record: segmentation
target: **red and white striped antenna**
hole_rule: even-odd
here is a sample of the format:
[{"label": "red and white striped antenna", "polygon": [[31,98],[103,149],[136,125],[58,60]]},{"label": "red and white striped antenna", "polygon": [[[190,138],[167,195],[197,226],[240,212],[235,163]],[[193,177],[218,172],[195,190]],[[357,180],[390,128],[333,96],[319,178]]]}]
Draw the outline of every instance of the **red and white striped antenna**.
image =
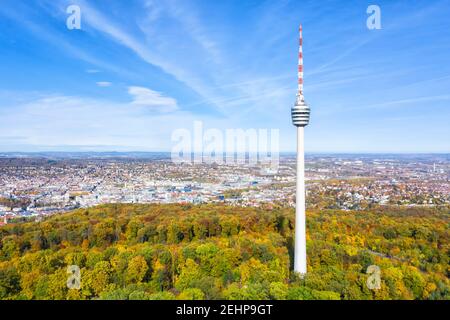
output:
[{"label": "red and white striped antenna", "polygon": [[296,101],[294,106],[291,110],[292,119],[295,126],[299,126],[303,127],[309,124],[310,110],[304,99],[304,80],[303,75],[304,77],[303,60],[303,47],[302,26],[300,23],[299,30],[299,45],[298,68],[298,91],[296,95]]},{"label": "red and white striped antenna", "polygon": [[304,101],[303,90],[303,54],[302,47],[303,43],[302,32],[302,25],[300,25],[299,30],[299,50],[298,69],[298,97],[299,95],[301,101]]}]

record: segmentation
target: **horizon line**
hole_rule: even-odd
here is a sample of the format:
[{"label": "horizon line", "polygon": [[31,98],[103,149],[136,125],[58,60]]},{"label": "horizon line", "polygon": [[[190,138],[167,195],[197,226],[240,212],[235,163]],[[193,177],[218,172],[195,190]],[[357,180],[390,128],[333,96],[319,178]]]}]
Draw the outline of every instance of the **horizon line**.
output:
[{"label": "horizon line", "polygon": [[[72,151],[64,150],[57,150],[53,151],[49,150],[43,151],[1,151],[0,149],[0,154],[32,154],[59,153],[82,153],[86,154],[91,153],[123,153],[121,154],[130,153],[173,153],[170,151],[156,151],[134,150],[127,151],[107,150],[100,151],[98,150],[70,150]],[[306,151],[305,154],[450,154],[450,151]],[[230,153],[239,154],[243,153],[248,154],[252,154],[269,153],[267,152],[252,152],[246,151],[244,152],[228,151],[218,151],[218,153]],[[297,151],[279,151],[278,154],[289,153],[297,153]],[[201,152],[191,152],[191,154],[198,154]]]}]

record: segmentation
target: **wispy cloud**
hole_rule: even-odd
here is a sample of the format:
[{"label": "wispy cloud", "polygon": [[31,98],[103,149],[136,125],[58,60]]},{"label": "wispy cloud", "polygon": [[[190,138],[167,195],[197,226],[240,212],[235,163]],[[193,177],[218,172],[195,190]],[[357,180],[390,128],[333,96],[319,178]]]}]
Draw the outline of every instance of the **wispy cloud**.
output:
[{"label": "wispy cloud", "polygon": [[416,104],[422,102],[444,101],[449,101],[450,99],[450,95],[437,95],[433,96],[426,96],[411,98],[410,98],[388,101],[380,103],[368,105],[362,108],[367,109],[382,108],[393,107],[411,104]]},{"label": "wispy cloud", "polygon": [[170,146],[171,133],[174,128],[182,127],[185,121],[194,121],[193,115],[185,112],[177,111],[176,100],[147,88],[131,86],[128,90],[131,98],[129,102],[120,103],[104,99],[75,96],[68,96],[57,94],[42,94],[26,101],[1,108],[0,113],[0,135],[3,147],[10,149],[11,145],[59,147],[60,146],[115,146],[128,147],[135,146],[142,150],[167,150]]},{"label": "wispy cloud", "polygon": [[[223,57],[217,43],[211,38],[203,24],[195,13],[195,9],[191,6],[188,6],[188,2],[184,1],[168,0],[164,2],[168,5],[167,12],[182,25],[183,30],[198,44],[206,51],[208,57],[212,58],[213,62],[220,63]],[[154,0],[150,1],[154,3]]]},{"label": "wispy cloud", "polygon": [[111,82],[105,81],[98,81],[100,82],[96,82],[97,86],[102,87],[109,87],[113,84]]},{"label": "wispy cloud", "polygon": [[164,113],[169,113],[178,110],[178,108],[176,100],[170,97],[165,97],[160,93],[143,87],[132,86],[128,88],[128,92],[133,98],[132,105],[136,105],[138,106],[145,107],[152,111]]},{"label": "wispy cloud", "polygon": [[211,97],[216,96],[211,93],[209,87],[195,73],[191,73],[189,68],[186,68],[186,64],[183,65],[182,60],[171,60],[167,58],[167,52],[159,53],[157,45],[152,46],[139,39],[134,35],[124,30],[93,7],[84,1],[80,0],[79,2],[83,9],[83,15],[87,24],[93,28],[107,35],[113,40],[131,50],[144,61],[161,69],[168,74],[171,75],[192,89],[203,97]]},{"label": "wispy cloud", "polygon": [[[119,74],[130,77],[134,77],[134,75],[129,71],[116,65],[109,63],[102,59],[99,59],[92,54],[84,50],[67,40],[62,31],[68,31],[63,28],[52,28],[45,24],[39,24],[30,17],[30,9],[26,6],[21,5],[19,10],[12,10],[7,6],[0,6],[0,13],[9,19],[18,23],[23,27],[27,28],[31,32],[33,36],[41,39],[50,44],[67,55],[85,62],[93,66]],[[97,73],[98,69],[88,69],[87,73]],[[64,10],[61,6],[58,10]],[[23,17],[27,15],[27,19]]]},{"label": "wispy cloud", "polygon": [[[423,110],[423,103],[427,102],[431,102],[450,101],[450,95],[435,95],[431,96],[423,96],[417,97],[383,101],[378,103],[370,104],[364,104],[356,106],[343,106],[339,104],[336,104],[333,109],[325,109],[321,111],[317,112],[319,116],[333,116],[344,113],[347,114],[354,111],[361,112],[365,112],[378,109],[380,110],[387,109],[394,110],[400,108],[419,109]],[[427,111],[431,111],[435,105],[429,104],[426,108]],[[418,116],[423,118],[425,114],[430,114],[430,112],[425,113],[421,112]],[[408,119],[405,117],[401,117],[401,119]],[[411,117],[411,113],[407,116]]]}]

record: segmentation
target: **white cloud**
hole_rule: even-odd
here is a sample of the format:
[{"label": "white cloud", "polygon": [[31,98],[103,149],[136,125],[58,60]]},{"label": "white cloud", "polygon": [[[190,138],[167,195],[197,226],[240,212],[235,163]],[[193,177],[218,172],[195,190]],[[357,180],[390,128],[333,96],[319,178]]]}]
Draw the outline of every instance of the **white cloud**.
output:
[{"label": "white cloud", "polygon": [[[0,150],[14,150],[14,146],[20,146],[19,150],[30,150],[35,146],[45,146],[49,148],[63,146],[67,147],[76,146],[79,150],[81,146],[112,146],[107,150],[125,147],[131,150],[170,150],[171,144],[171,134],[174,129],[191,125],[198,118],[189,113],[180,111],[172,113],[166,112],[178,110],[176,100],[147,88],[139,87],[130,87],[129,91],[132,98],[130,102],[115,102],[110,100],[77,96],[53,95],[36,95],[26,101],[15,101],[0,108],[0,135],[3,139],[0,144]],[[147,112],[147,107],[152,110],[158,112]]]},{"label": "white cloud", "polygon": [[101,82],[96,82],[97,86],[102,87],[108,87],[112,85],[112,83],[111,82],[103,81],[99,81]]},{"label": "white cloud", "polygon": [[128,93],[133,96],[132,104],[149,108],[150,110],[165,113],[173,112],[178,110],[177,102],[174,98],[164,96],[160,93],[144,87],[132,86],[128,88]]}]

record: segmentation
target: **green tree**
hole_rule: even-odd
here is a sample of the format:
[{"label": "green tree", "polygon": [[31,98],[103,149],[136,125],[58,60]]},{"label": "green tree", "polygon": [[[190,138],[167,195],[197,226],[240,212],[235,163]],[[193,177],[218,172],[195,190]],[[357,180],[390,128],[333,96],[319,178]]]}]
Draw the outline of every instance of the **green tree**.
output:
[{"label": "green tree", "polygon": [[270,297],[271,299],[280,300],[284,300],[287,298],[288,292],[288,285],[284,283],[280,282],[272,282],[270,285]]},{"label": "green tree", "polygon": [[205,295],[200,289],[194,288],[189,288],[182,291],[177,298],[181,300],[203,300],[205,299]]},{"label": "green tree", "polygon": [[127,272],[127,280],[133,283],[139,283],[143,281],[149,268],[145,259],[143,256],[138,255],[138,256],[133,257],[130,261],[128,265]]},{"label": "green tree", "polygon": [[180,275],[179,276],[176,280],[175,282],[175,286],[178,290],[182,291],[183,290],[191,287],[193,282],[202,278],[203,274],[199,266],[195,261],[191,259],[187,259],[184,265],[181,269]]}]

